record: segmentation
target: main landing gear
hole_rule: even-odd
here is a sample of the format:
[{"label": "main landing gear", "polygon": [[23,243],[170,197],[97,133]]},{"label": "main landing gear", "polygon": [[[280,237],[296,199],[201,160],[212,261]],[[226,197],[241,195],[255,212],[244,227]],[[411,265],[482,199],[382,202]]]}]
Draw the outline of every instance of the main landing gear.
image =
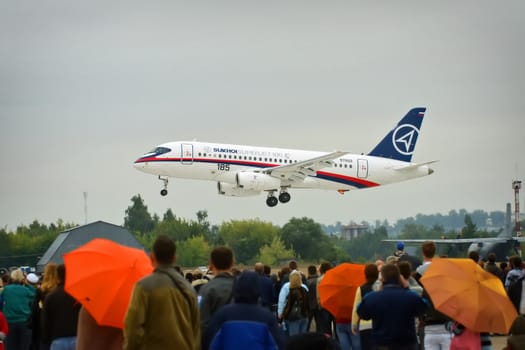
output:
[{"label": "main landing gear", "polygon": [[163,187],[164,187],[160,192],[160,193],[162,196],[166,196],[168,193],[167,187],[168,183],[168,177],[163,177],[159,175],[159,177],[158,175],[159,180],[163,181]]},{"label": "main landing gear", "polygon": [[274,192],[276,191],[269,191],[266,203],[269,207],[273,207],[277,205],[279,201],[280,202],[283,203],[283,204],[289,202],[291,198],[290,194],[284,190],[281,190],[281,191],[278,197],[279,198],[275,197]]}]

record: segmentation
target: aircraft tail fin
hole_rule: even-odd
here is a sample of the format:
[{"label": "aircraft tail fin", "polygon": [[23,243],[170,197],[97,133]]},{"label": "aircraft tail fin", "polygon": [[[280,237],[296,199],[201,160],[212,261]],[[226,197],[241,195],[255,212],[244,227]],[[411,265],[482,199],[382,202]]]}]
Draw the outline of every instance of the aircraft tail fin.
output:
[{"label": "aircraft tail fin", "polygon": [[418,107],[410,110],[399,122],[368,155],[399,160],[401,161],[410,162],[413,154],[426,108]]}]

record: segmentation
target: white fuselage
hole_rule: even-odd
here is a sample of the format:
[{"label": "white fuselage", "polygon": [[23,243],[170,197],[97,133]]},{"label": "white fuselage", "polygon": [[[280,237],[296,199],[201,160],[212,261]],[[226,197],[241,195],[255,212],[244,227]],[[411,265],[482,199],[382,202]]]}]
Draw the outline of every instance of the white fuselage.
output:
[{"label": "white fuselage", "polygon": [[[238,185],[238,174],[243,172],[260,173],[275,167],[284,167],[328,154],[328,152],[323,152],[289,149],[213,143],[191,141],[168,142],[159,146],[153,151],[146,154],[137,160],[134,165],[138,170],[163,177],[172,177],[213,181],[234,185]],[[311,172],[302,177],[293,179],[285,178],[281,179],[277,178],[269,182],[267,186],[257,187],[260,191],[271,191],[288,188],[313,188],[343,191],[373,187],[412,179],[430,174],[432,171],[427,165],[415,166],[411,163],[379,157],[353,154],[346,154],[338,158],[331,160],[331,166],[324,167]]]}]

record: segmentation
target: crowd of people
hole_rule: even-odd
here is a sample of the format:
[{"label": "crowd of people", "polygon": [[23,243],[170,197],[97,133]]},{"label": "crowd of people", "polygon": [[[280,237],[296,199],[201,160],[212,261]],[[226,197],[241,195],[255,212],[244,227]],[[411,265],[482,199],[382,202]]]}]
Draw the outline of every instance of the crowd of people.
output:
[{"label": "crowd of people", "polygon": [[[258,262],[252,268],[241,271],[234,268],[234,255],[230,248],[223,246],[214,248],[210,255],[208,272],[198,269],[184,274],[176,265],[176,245],[168,236],[159,236],[153,244],[151,255],[154,271],[135,283],[122,329],[98,325],[93,316],[65,291],[66,275],[65,266],[51,263],[46,266],[43,275],[24,274],[19,268],[2,277],[0,284],[0,350],[124,349],[129,350],[164,349],[218,350],[257,349],[386,350],[455,349],[454,340],[470,330],[435,309],[431,299],[420,280],[432,262],[436,251],[435,243],[428,241],[421,245],[421,259],[406,253],[401,242],[392,256],[364,265],[364,283],[356,288],[355,295],[348,295],[354,309],[349,315],[334,317],[320,302],[319,285],[332,266],[329,262],[308,266],[306,276],[294,260],[273,275],[270,267]],[[500,279],[519,315],[525,314],[525,274],[520,256],[511,257],[507,265],[497,264],[495,255],[489,255],[484,262],[473,252],[469,257]],[[525,349],[525,316],[519,316],[512,326],[508,339],[508,350]],[[492,349],[490,333],[477,334],[478,349]]]}]

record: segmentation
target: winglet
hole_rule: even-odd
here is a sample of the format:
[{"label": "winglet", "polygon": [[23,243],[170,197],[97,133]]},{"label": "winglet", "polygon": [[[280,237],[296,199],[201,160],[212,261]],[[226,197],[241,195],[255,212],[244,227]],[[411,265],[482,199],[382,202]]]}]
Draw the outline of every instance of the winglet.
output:
[{"label": "winglet", "polygon": [[410,162],[413,154],[426,108],[418,107],[410,110],[401,120],[368,155],[399,160],[401,161]]}]

